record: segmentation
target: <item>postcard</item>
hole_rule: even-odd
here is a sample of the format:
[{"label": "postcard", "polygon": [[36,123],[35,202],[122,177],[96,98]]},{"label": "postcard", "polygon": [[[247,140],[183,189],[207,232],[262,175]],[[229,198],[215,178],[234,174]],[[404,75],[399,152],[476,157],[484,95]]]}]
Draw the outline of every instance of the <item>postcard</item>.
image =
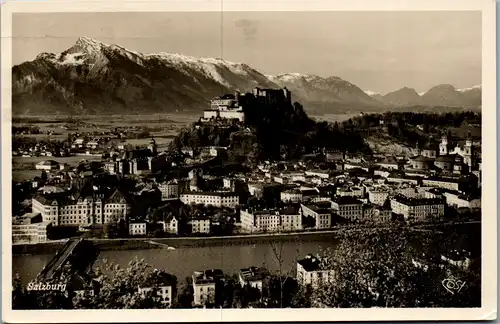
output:
[{"label": "postcard", "polygon": [[486,0],[400,1],[158,1],[6,1],[1,4],[2,31],[2,198],[3,320],[10,323],[253,321],[492,320],[497,316],[497,244],[495,2]]}]

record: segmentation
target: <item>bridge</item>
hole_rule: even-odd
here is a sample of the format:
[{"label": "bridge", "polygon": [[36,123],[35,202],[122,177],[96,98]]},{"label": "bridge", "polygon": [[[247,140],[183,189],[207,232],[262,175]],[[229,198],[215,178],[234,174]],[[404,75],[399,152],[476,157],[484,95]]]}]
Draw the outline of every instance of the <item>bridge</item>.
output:
[{"label": "bridge", "polygon": [[79,272],[86,272],[90,269],[98,254],[98,252],[90,241],[85,240],[82,238],[74,238],[67,241],[63,247],[58,251],[52,259],[41,271],[37,276],[37,280],[47,281],[50,280],[55,279],[61,275],[64,269],[69,269],[72,273]]}]

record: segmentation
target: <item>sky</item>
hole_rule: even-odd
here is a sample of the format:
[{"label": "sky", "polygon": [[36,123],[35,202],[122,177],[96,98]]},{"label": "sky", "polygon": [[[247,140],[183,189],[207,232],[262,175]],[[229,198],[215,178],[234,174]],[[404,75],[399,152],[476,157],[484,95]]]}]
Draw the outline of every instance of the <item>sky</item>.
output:
[{"label": "sky", "polygon": [[72,46],[80,36],[87,36],[108,44],[117,44],[132,50],[145,53],[168,52],[201,57],[219,57],[229,61],[245,63],[265,74],[298,73],[340,77],[364,89],[384,94],[406,86],[423,93],[437,84],[451,84],[458,88],[463,88],[481,84],[481,13],[473,11],[351,12],[170,12],[88,13],[33,13],[13,14],[13,65],[34,59],[41,52],[59,53]]}]

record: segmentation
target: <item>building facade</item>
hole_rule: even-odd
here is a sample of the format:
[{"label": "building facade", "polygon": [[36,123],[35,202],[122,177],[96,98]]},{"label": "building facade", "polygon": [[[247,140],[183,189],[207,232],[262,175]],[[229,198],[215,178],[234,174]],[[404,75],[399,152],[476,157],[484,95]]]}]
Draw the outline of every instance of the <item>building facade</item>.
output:
[{"label": "building facade", "polygon": [[312,285],[313,287],[317,287],[326,284],[330,284],[334,283],[335,279],[335,274],[334,270],[329,267],[324,261],[319,258],[315,257],[311,255],[307,255],[304,259],[297,261],[297,280],[300,285]]},{"label": "building facade", "polygon": [[212,304],[215,302],[215,297],[217,285],[223,277],[223,271],[216,269],[213,270],[197,271],[196,270],[192,276],[193,288],[193,302],[195,306],[198,306]]},{"label": "building facade", "polygon": [[344,196],[342,197],[337,197],[333,199],[331,205],[333,210],[340,216],[351,221],[363,221],[363,203],[359,200],[353,197]]},{"label": "building facade", "polygon": [[406,221],[423,221],[435,219],[438,219],[444,216],[445,202],[443,198],[410,198],[400,195],[399,195],[391,199],[391,206],[392,212],[403,216]]},{"label": "building facade", "polygon": [[82,196],[74,200],[71,195],[65,192],[54,197],[49,196],[37,195],[32,198],[32,211],[41,214],[44,222],[51,223],[56,226],[72,226],[111,223],[123,219],[127,221],[132,209],[132,205],[128,198],[117,189],[112,195],[107,198],[101,195],[89,196]]},{"label": "building facade", "polygon": [[199,192],[185,192],[180,195],[180,200],[185,204],[197,204],[212,205],[218,207],[222,207],[224,206],[234,208],[239,205],[239,197],[236,193],[232,192]]},{"label": "building facade", "polygon": [[129,225],[129,235],[134,236],[145,236],[146,234],[146,223],[144,222],[131,222]]},{"label": "building facade", "polygon": [[47,238],[47,223],[43,222],[42,215],[39,213],[30,213],[24,215],[20,217],[14,217],[12,220],[12,244],[21,243],[41,243],[46,242]]}]

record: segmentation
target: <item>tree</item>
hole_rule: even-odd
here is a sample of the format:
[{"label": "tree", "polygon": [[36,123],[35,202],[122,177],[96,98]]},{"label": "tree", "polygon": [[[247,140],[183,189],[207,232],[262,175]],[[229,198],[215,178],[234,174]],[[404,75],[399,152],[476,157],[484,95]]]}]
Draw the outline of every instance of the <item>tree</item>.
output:
[{"label": "tree", "polygon": [[[164,308],[168,305],[162,303],[157,292],[158,287],[154,286],[152,290],[144,294],[139,293],[139,288],[147,281],[152,281],[164,273],[160,271],[153,271],[151,266],[141,259],[135,258],[129,263],[127,268],[122,269],[119,265],[104,261],[101,267],[95,268],[95,282],[98,282],[99,289],[97,294],[93,294],[93,284],[89,282],[83,294],[75,294],[68,285],[72,280],[75,274],[65,269],[60,277],[45,283],[65,285],[69,289],[65,291],[51,290],[45,291],[29,291],[21,285],[17,278],[13,283],[13,307],[20,309],[132,309]],[[177,284],[174,276],[173,286]]]},{"label": "tree", "polygon": [[82,296],[77,296],[73,299],[73,303],[76,308],[107,309],[125,309],[158,308],[166,308],[158,296],[156,287],[152,290],[144,294],[139,293],[139,287],[143,286],[145,282],[152,281],[163,273],[159,271],[153,271],[152,266],[148,264],[142,259],[136,258],[130,261],[127,268],[123,269],[117,264],[109,263],[105,260],[102,267],[96,269],[97,280],[100,286],[99,293],[94,296],[87,293]]},{"label": "tree", "polygon": [[[333,250],[328,250],[322,253],[322,258],[326,260],[327,266],[335,271],[335,281],[326,283],[314,290],[311,299],[313,307],[472,307],[480,301],[480,294],[477,277],[474,271],[468,274],[435,261],[430,261],[429,256],[437,255],[436,246],[442,241],[442,237],[417,235],[408,229],[394,229],[390,232],[358,233],[341,238],[341,243]],[[458,276],[470,284],[459,294],[451,295],[442,287],[442,281],[450,275]],[[426,266],[416,266],[416,262],[423,262]],[[424,252],[428,257],[422,257]]]},{"label": "tree", "polygon": [[288,269],[285,265],[285,261],[283,251],[284,246],[287,242],[282,240],[275,242],[271,241],[270,243],[273,254],[278,265],[278,276],[270,278],[269,284],[271,295],[273,295],[273,289],[272,285],[277,282],[279,285],[279,295],[278,304],[281,309],[285,303],[284,304],[285,290],[286,292],[285,285],[289,280],[293,280],[290,276],[295,268],[297,259],[296,259],[299,254],[299,245],[297,240],[296,245],[296,251],[295,258],[292,263],[292,264]]},{"label": "tree", "polygon": [[177,297],[174,303],[174,308],[190,308],[192,307],[194,292],[192,284],[192,280],[191,277],[186,277],[182,284],[181,285],[178,292]]}]

